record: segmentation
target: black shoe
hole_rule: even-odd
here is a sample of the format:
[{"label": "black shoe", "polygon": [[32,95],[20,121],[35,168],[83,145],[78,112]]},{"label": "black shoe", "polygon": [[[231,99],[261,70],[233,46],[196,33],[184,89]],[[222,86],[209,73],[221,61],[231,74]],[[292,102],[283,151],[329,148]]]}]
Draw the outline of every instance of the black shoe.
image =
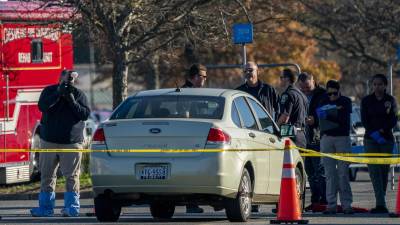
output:
[{"label": "black shoe", "polygon": [[186,213],[203,213],[204,211],[203,209],[196,205],[192,206],[189,206],[189,204],[186,208]]},{"label": "black shoe", "polygon": [[311,203],[311,204],[304,208],[304,209],[306,212],[314,210],[313,209],[314,203]]},{"label": "black shoe", "polygon": [[376,206],[376,207],[371,209],[370,212],[372,214],[380,214],[389,213],[388,209],[384,206]]},{"label": "black shoe", "polygon": [[337,213],[336,210],[337,209],[331,209],[327,208],[323,213],[323,214],[328,215],[333,215]]},{"label": "black shoe", "polygon": [[345,214],[354,214],[354,212],[352,208],[348,208],[350,209],[344,209],[343,212]]},{"label": "black shoe", "polygon": [[259,210],[259,205],[252,205],[252,207],[251,212],[253,213],[257,213],[261,210]]}]

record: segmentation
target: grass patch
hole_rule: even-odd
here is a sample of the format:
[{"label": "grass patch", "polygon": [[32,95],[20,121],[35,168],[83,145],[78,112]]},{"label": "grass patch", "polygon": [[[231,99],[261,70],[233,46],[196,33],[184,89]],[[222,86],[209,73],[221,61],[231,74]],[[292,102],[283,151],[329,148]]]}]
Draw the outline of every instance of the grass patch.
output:
[{"label": "grass patch", "polygon": [[[23,194],[36,193],[40,192],[40,181],[36,181],[34,182],[24,183],[20,184],[16,184],[4,185],[0,187],[0,194]],[[80,179],[80,188],[81,190],[85,189],[89,189],[93,186],[92,185],[91,179],[89,174],[85,173],[86,174],[81,174]],[[59,177],[58,179],[57,177],[56,188],[56,192],[64,192],[66,180],[65,177]]]}]

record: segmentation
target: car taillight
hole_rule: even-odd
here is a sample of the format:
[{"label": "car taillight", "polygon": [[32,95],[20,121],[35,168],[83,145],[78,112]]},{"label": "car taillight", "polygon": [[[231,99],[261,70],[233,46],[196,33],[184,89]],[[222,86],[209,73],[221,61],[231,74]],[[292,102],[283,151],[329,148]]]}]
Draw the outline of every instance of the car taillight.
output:
[{"label": "car taillight", "polygon": [[231,137],[219,128],[210,128],[210,130],[207,138],[207,142],[210,143],[229,143],[231,139]]},{"label": "car taillight", "polygon": [[98,128],[95,132],[92,139],[92,144],[105,144],[105,140],[104,129],[102,128]]}]

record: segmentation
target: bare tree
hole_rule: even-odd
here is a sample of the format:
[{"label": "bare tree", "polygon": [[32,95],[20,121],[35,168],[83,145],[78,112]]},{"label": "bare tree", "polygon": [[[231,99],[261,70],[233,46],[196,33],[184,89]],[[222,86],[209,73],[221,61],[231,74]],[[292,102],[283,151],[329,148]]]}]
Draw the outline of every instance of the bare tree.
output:
[{"label": "bare tree", "polygon": [[298,0],[299,4],[296,13],[291,13],[292,18],[304,24],[313,30],[313,32],[303,33],[317,40],[327,49],[331,51],[343,51],[345,57],[355,59],[370,64],[374,64],[380,67],[385,67],[388,61],[394,58],[394,53],[396,46],[399,42],[400,25],[400,6],[398,0],[332,0],[328,1],[308,0]]},{"label": "bare tree", "polygon": [[88,20],[95,37],[102,40],[107,46],[108,53],[113,65],[113,106],[116,107],[127,95],[127,91],[129,68],[130,65],[140,62],[158,50],[169,47],[175,42],[182,39],[186,39],[190,34],[199,29],[199,26],[204,26],[199,20],[202,12],[197,9],[212,2],[212,0],[195,0],[191,1],[181,0],[123,0],[119,1],[105,0],[85,0],[81,1],[77,0],[71,0],[70,3],[74,5],[82,15],[84,19]]}]

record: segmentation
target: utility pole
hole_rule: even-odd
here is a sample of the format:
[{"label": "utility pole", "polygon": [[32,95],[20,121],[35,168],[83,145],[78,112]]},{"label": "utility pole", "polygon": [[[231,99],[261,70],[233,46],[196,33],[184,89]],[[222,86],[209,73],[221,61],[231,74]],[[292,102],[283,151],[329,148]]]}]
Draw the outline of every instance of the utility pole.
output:
[{"label": "utility pole", "polygon": [[94,58],[94,53],[93,38],[91,30],[91,26],[89,24],[89,57],[90,63],[89,67],[90,85],[90,103],[92,111],[95,107],[94,96],[93,86],[95,69]]}]

